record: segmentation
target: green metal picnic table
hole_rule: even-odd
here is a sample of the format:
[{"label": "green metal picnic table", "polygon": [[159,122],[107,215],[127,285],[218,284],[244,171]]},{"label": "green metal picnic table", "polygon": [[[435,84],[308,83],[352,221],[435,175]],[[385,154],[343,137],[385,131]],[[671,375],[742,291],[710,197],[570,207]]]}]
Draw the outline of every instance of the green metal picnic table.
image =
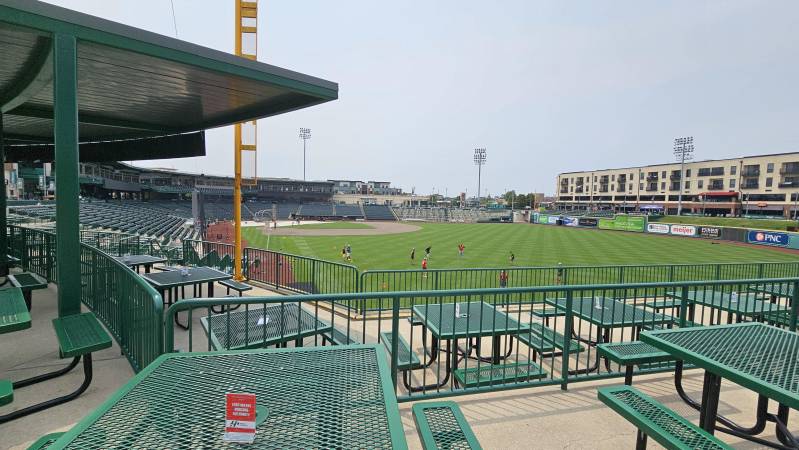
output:
[{"label": "green metal picnic table", "polygon": [[[458,355],[453,355],[452,346],[453,340],[455,349],[464,358],[472,356],[470,351],[460,350],[457,344],[457,339],[472,339],[476,340],[470,348],[477,352],[475,358],[497,365],[503,358],[500,348],[502,336],[519,334],[531,331],[532,324],[520,322],[514,319],[510,315],[483,301],[458,302],[460,315],[456,317],[456,303],[430,304],[420,304],[413,306],[412,312],[422,326],[432,334],[430,358],[423,367],[428,367],[436,361],[440,350],[440,341],[445,341],[448,359],[445,365],[445,376],[439,383],[426,386],[412,387],[413,392],[445,386],[452,371],[457,369],[459,360]],[[480,339],[488,336],[492,337],[492,354],[490,358],[483,358],[480,354]],[[506,358],[512,350],[512,340],[505,356]]]},{"label": "green metal picnic table", "polygon": [[[573,325],[571,332],[574,338],[591,346],[595,346],[600,343],[610,342],[612,335],[611,331],[616,328],[632,327],[635,329],[633,338],[637,336],[643,326],[669,325],[674,323],[674,317],[667,315],[648,311],[642,307],[634,306],[611,297],[599,296],[579,297],[572,299],[571,312],[577,317],[595,326],[597,339],[585,338],[575,333]],[[570,374],[590,373],[598,370],[601,357],[599,352],[595,352],[596,359],[593,366],[570,371]],[[567,298],[558,298],[556,299],[547,299],[544,301],[560,310],[567,310]],[[610,363],[606,358],[605,365],[610,372]]]},{"label": "green metal picnic table", "polygon": [[[173,304],[177,299],[177,288],[190,285],[195,287],[195,297],[197,294],[197,287],[199,287],[199,294],[202,295],[202,284],[207,282],[207,295],[209,298],[214,296],[214,282],[231,279],[233,275],[208,267],[190,267],[185,275],[181,269],[164,271],[156,273],[147,273],[140,275],[158,291],[167,306]],[[189,328],[180,323],[176,314],[175,317],[175,323],[185,330]]]},{"label": "green metal picnic table", "polygon": [[291,341],[295,341],[300,345],[303,338],[332,331],[331,325],[314,317],[314,315],[303,309],[299,303],[289,303],[287,304],[275,304],[260,308],[213,315],[201,318],[202,325],[209,337],[211,346],[215,350],[234,350],[265,347],[271,345],[285,344]]},{"label": "green metal picnic table", "polygon": [[125,255],[114,258],[118,261],[121,262],[135,271],[138,272],[140,267],[144,267],[145,273],[150,273],[153,265],[167,262],[166,258],[147,255]]},{"label": "green metal picnic table", "polygon": [[8,333],[21,330],[26,329],[31,327],[31,318],[22,293],[21,289],[14,287],[0,290],[0,334]]},{"label": "green metal picnic table", "polygon": [[0,255],[0,276],[6,278],[0,285],[0,286],[4,285],[9,281],[7,277],[9,273],[9,269],[16,266],[20,264],[20,259],[16,257],[6,254],[2,254],[4,255]]},{"label": "green metal picnic table", "polygon": [[[755,436],[763,432],[767,421],[775,422],[777,426],[777,435],[782,444],[795,447],[797,443],[784,426],[787,422],[789,409],[799,409],[799,334],[760,323],[741,323],[735,324],[665,330],[644,331],[641,335],[641,340],[673,355],[677,359],[704,369],[705,377],[700,414],[700,426],[711,434],[715,428],[717,419],[727,427],[719,430],[766,445],[774,445]],[[749,428],[740,427],[719,416],[717,412],[722,377],[759,394],[756,425]],[[777,415],[768,412],[768,398],[776,401],[780,404]]]},{"label": "green metal picnic table", "polygon": [[17,274],[8,274],[8,280],[13,287],[21,289],[28,311],[30,311],[32,306],[32,290],[45,289],[48,287],[48,283],[46,279],[34,273],[17,273]]},{"label": "green metal picnic table", "polygon": [[258,426],[254,443],[246,445],[247,449],[320,448],[363,448],[406,449],[407,445],[400,417],[385,351],[377,345],[351,345],[347,346],[316,347],[201,353],[176,353],[162,355],[138,374],[97,409],[64,434],[51,448],[101,449],[112,448],[187,448],[242,449],[243,445],[223,441],[225,422],[225,393],[254,393],[258,408],[266,407],[266,420]]},{"label": "green metal picnic table", "polygon": [[695,305],[710,307],[718,311],[719,319],[722,311],[729,313],[727,317],[727,323],[732,323],[733,313],[738,316],[739,321],[742,316],[757,318],[769,314],[787,311],[786,307],[759,299],[756,293],[752,292],[737,293],[716,291],[711,289],[701,289],[699,290],[689,290],[685,296],[680,292],[671,291],[666,293],[666,297],[677,299],[683,303],[687,303],[689,314],[688,320],[694,321],[695,311]]}]

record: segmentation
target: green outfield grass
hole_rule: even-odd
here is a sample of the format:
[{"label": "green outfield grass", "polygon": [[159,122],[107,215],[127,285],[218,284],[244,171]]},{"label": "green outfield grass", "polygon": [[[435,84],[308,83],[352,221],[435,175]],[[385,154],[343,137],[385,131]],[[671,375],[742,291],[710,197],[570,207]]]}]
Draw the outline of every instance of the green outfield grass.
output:
[{"label": "green outfield grass", "polygon": [[738,218],[691,216],[664,216],[649,218],[653,222],[677,223],[681,224],[708,225],[749,228],[784,231],[790,226],[796,226],[798,221],[774,219],[760,219]]},{"label": "green outfield grass", "polygon": [[[300,237],[271,236],[269,249],[340,262],[344,262],[341,256],[342,247],[349,243],[352,247],[354,264],[361,270],[378,269],[402,269],[419,268],[426,246],[432,246],[430,269],[488,267],[505,267],[509,265],[509,255],[512,250],[516,256],[515,266],[555,265],[559,262],[568,265],[598,265],[791,261],[799,260],[799,255],[770,249],[706,240],[633,233],[523,224],[450,224],[426,223],[416,232],[385,235],[357,236],[324,236]],[[243,236],[250,247],[266,248],[267,238],[260,228],[243,228]],[[458,257],[457,244],[464,242],[466,249],[464,257]],[[412,247],[416,247],[416,261],[412,264],[409,257]]]},{"label": "green outfield grass", "polygon": [[292,226],[291,228],[298,229],[370,229],[374,227],[365,223],[355,222],[328,222],[326,223],[305,224]]}]

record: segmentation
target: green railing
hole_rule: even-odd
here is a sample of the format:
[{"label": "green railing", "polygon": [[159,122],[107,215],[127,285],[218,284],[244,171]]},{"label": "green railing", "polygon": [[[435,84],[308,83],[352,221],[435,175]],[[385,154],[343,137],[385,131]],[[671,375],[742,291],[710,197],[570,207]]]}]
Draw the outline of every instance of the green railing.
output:
[{"label": "green railing", "polygon": [[[163,305],[161,297],[148,283],[129,268],[104,251],[83,242],[81,246],[81,301],[96,314],[116,340],[135,371],[139,371],[163,352],[163,330],[162,325]],[[14,226],[8,226],[9,253],[19,258],[22,269],[38,274],[57,284],[55,265],[56,245],[56,235],[45,231]]]},{"label": "green railing", "polygon": [[[243,251],[243,272],[248,279],[278,289],[299,293],[318,294],[358,292],[358,272],[356,267],[328,261],[291,254],[246,247]],[[233,264],[234,246],[226,243],[187,240],[183,242],[184,259],[187,264],[210,266],[231,273]]]},{"label": "green railing", "polygon": [[[360,273],[360,292],[384,292],[401,291],[499,288],[502,271],[507,274],[506,287],[526,287],[560,285],[579,285],[621,283],[660,283],[665,282],[770,278],[799,276],[799,262],[754,262],[748,263],[694,264],[632,265],[582,266],[564,266],[455,269],[415,270],[370,270]],[[372,304],[366,303],[361,307],[367,310],[375,309]]]},{"label": "green railing", "polygon": [[[597,355],[597,343],[635,341],[642,330],[677,327],[700,326],[739,321],[761,321],[795,331],[799,301],[799,277],[788,278],[612,284],[491,289],[313,295],[184,300],[170,306],[164,319],[166,351],[199,351],[265,347],[276,345],[315,345],[382,342],[389,351],[394,381],[400,401],[406,401],[546,385],[559,385],[565,388],[569,383],[623,376],[625,369]],[[346,312],[364,302],[380,303],[375,320],[355,320]],[[636,374],[674,371],[673,363],[665,362],[636,367]],[[788,295],[763,296],[756,292],[776,283],[792,291]],[[679,305],[663,306],[675,297],[692,298]],[[296,316],[306,315],[302,333],[298,334]],[[175,320],[188,324],[188,332],[174,330]],[[238,309],[214,314],[212,309],[240,305]],[[400,305],[411,305],[411,312],[404,317]],[[483,371],[483,378],[479,382],[475,374]],[[460,312],[450,304],[458,301]]]}]

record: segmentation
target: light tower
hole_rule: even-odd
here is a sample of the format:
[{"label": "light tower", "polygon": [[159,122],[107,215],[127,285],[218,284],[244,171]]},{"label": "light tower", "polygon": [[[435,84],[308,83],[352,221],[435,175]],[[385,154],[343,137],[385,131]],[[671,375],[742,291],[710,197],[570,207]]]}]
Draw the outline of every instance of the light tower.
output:
[{"label": "light tower", "polygon": [[299,128],[299,136],[303,141],[303,180],[306,181],[306,143],[311,137],[311,129],[307,128]]},{"label": "light tower", "polygon": [[478,166],[478,184],[477,197],[478,209],[480,206],[481,179],[481,170],[482,166],[486,163],[486,148],[476,148],[474,151],[474,164]]},{"label": "light tower", "polygon": [[674,139],[674,145],[673,150],[676,160],[680,162],[679,190],[678,199],[678,205],[677,216],[681,215],[682,205],[682,196],[684,188],[684,167],[685,161],[693,159],[694,146],[693,143],[693,136],[678,138]]}]

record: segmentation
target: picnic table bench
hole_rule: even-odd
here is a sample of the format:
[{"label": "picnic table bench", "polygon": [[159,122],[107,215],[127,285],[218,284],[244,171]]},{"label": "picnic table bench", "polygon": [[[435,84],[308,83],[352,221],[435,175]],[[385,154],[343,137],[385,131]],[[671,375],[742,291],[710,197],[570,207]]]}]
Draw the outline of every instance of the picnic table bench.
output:
[{"label": "picnic table bench", "polygon": [[21,289],[14,287],[0,290],[0,334],[23,330],[31,327],[31,318]]},{"label": "picnic table bench", "polygon": [[59,353],[61,358],[74,358],[68,366],[58,370],[18,381],[13,383],[13,388],[18,389],[57,377],[67,373],[77,366],[78,362],[83,358],[84,379],[79,388],[71,393],[17,410],[0,417],[0,424],[58,405],[68,402],[82,394],[89,386],[93,378],[92,361],[92,353],[112,346],[111,338],[96,318],[93,313],[88,312],[55,318],[52,322],[59,346]]},{"label": "picnic table bench", "polygon": [[457,404],[451,401],[417,403],[412,406],[414,421],[424,450],[432,450],[467,449],[478,450],[482,448]]},{"label": "picnic table bench", "polygon": [[667,449],[692,450],[698,449],[709,450],[727,450],[732,448],[715,437],[650,397],[629,386],[616,386],[598,388],[598,398],[604,403],[638,428],[636,449],[645,449],[647,444],[647,436],[652,438]]},{"label": "picnic table bench", "polygon": [[238,292],[239,296],[242,296],[244,291],[248,291],[253,289],[252,286],[243,282],[230,279],[228,280],[223,280],[218,283],[223,286],[227,288],[226,294],[230,294],[230,290],[232,289],[237,292]]}]

